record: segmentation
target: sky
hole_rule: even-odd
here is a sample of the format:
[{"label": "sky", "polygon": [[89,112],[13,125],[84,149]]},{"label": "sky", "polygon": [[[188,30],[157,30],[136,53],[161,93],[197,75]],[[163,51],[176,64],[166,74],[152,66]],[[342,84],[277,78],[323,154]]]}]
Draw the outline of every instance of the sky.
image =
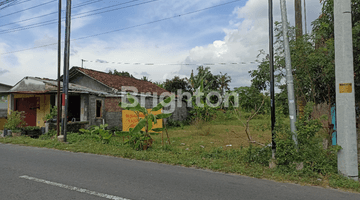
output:
[{"label": "sky", "polygon": [[[268,0],[115,0],[72,0],[70,67],[77,66],[107,72],[111,70],[126,71],[138,78],[145,76],[152,81],[161,82],[176,76],[189,77],[193,69],[196,74],[196,68],[200,65],[208,66],[213,74],[226,73],[232,77],[231,88],[251,85],[251,80],[248,71],[256,69],[258,65],[254,62],[261,49],[268,53],[269,46],[268,17]],[[19,0],[17,4],[7,7],[0,5],[0,83],[13,85],[26,76],[57,79],[58,4],[58,0]],[[321,12],[321,5],[320,0],[306,0],[307,29],[311,32],[311,22],[315,20]],[[289,24],[294,25],[294,0],[286,0]],[[280,6],[280,0],[274,0],[274,21],[280,21],[281,17]],[[62,0],[62,17],[65,18],[66,0]],[[62,23],[62,41],[65,41],[65,19]],[[62,55],[61,62],[63,68],[64,50],[63,44],[61,50]]]}]

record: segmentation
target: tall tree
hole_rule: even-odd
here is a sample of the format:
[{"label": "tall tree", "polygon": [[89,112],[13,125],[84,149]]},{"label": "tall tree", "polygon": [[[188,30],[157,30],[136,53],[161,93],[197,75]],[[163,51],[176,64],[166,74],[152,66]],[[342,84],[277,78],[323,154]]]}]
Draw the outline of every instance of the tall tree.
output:
[{"label": "tall tree", "polygon": [[[330,56],[333,62],[335,57],[334,50],[334,0],[322,0],[322,12],[318,19],[317,19],[312,23],[313,27],[313,31],[315,34],[315,40],[316,48],[324,50],[329,49],[330,51],[329,58]],[[358,105],[360,101],[360,36],[360,0],[352,0],[351,3],[352,20],[353,40],[353,50],[354,66],[355,98]]]},{"label": "tall tree", "polygon": [[207,67],[199,66],[197,69],[198,72],[195,76],[193,70],[191,73],[190,78],[187,79],[188,82],[191,88],[191,91],[194,92],[199,88],[200,88],[202,80],[204,83],[204,90],[207,91],[214,91],[218,90],[219,86],[219,79],[218,81],[219,76],[217,75],[213,75],[210,71],[210,67]]},{"label": "tall tree", "polygon": [[186,92],[190,91],[190,87],[188,83],[185,78],[182,78],[182,80],[179,76],[175,76],[173,79],[166,79],[166,80],[163,84],[165,89],[168,91],[178,94],[177,92],[180,88],[182,91],[182,92]]},{"label": "tall tree", "polygon": [[[334,8],[333,0],[322,0],[322,12],[318,19],[312,22],[313,30],[311,35],[305,35],[295,40],[295,32],[293,27],[289,30],[291,58],[293,64],[294,82],[295,90],[298,96],[304,96],[307,101],[313,101],[318,104],[321,103],[327,103],[329,106],[335,104],[335,66],[334,62],[335,58],[334,39],[334,17],[333,12]],[[357,102],[359,105],[360,97],[360,8],[360,0],[352,0],[353,45],[354,63],[355,93]],[[281,25],[276,21],[275,26],[276,35],[275,52],[276,85],[285,92],[284,71],[284,56],[282,42],[282,36],[278,34],[281,29]],[[253,86],[261,90],[267,89],[270,77],[269,72],[269,63],[268,58],[264,58],[256,70],[250,71]],[[265,54],[263,51],[261,55]]]},{"label": "tall tree", "polygon": [[220,90],[222,95],[226,94],[225,93],[225,91],[229,91],[230,90],[229,85],[231,81],[231,77],[226,74],[228,73],[222,74],[221,71],[218,79],[219,85],[219,90]]},{"label": "tall tree", "polygon": [[122,72],[115,70],[117,69],[114,69],[113,73],[110,69],[108,73],[111,74],[122,76],[134,78],[134,76],[130,74],[131,73],[124,71],[120,71]]}]

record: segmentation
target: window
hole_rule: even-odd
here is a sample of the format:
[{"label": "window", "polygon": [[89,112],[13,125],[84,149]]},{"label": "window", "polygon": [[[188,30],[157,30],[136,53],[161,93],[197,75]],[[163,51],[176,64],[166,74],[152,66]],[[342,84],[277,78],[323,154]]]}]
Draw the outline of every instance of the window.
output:
[{"label": "window", "polygon": [[102,117],[102,100],[96,100],[96,117],[98,118]]}]

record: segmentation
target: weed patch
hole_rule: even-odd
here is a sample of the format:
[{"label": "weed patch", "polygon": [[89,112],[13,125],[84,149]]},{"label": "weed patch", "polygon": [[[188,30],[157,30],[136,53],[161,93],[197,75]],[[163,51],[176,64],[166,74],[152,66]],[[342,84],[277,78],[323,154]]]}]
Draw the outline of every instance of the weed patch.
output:
[{"label": "weed patch", "polygon": [[[227,120],[225,125],[220,123],[216,120],[204,123],[204,127],[210,127],[212,133],[204,137],[197,133],[197,127],[189,125],[182,127],[173,127],[168,130],[171,144],[161,144],[161,135],[154,135],[152,147],[145,151],[138,151],[130,146],[124,144],[123,137],[119,136],[113,135],[108,143],[105,143],[90,134],[84,134],[72,133],[68,134],[68,144],[60,143],[54,136],[56,132],[41,136],[38,140],[25,136],[0,138],[0,143],[8,143],[31,146],[50,148],[75,152],[80,152],[105,155],[177,165],[207,169],[221,172],[238,174],[284,182],[291,182],[306,185],[313,185],[337,188],[356,192],[360,192],[360,186],[358,182],[343,177],[337,174],[336,165],[336,149],[332,149],[324,150],[323,147],[318,145],[319,139],[315,133],[316,122],[309,122],[310,118],[305,124],[299,120],[299,141],[309,140],[308,146],[299,145],[299,152],[297,152],[290,136],[286,134],[287,127],[283,128],[284,134],[279,136],[283,142],[278,141],[277,157],[278,167],[274,169],[268,168],[268,162],[271,156],[271,148],[267,146],[265,147],[254,144],[250,145],[243,127],[235,120]],[[250,123],[250,129],[254,139],[262,143],[267,144],[271,139],[271,134],[269,130],[257,130],[256,124],[262,123],[266,123],[267,115],[262,118],[254,118]],[[303,162],[305,167],[301,170],[296,170],[296,165],[293,163]],[[237,129],[236,134],[230,130]],[[314,131],[309,133],[308,129],[314,129]]]}]

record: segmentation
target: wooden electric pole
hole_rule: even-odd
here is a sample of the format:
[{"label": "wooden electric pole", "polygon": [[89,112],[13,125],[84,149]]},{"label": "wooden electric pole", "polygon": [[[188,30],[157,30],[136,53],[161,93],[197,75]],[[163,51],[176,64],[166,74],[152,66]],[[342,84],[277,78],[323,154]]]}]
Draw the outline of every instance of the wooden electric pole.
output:
[{"label": "wooden electric pole", "polygon": [[295,0],[295,20],[296,34],[296,38],[301,37],[302,35],[302,29],[303,31],[302,24],[302,7],[301,0]]},{"label": "wooden electric pole", "polygon": [[[295,10],[295,21],[296,35],[296,39],[298,39],[303,36],[302,19],[302,5],[301,0],[294,0]],[[306,106],[306,98],[303,96],[298,94],[296,98],[297,102],[297,108],[300,119],[301,118],[304,112],[305,104]],[[294,68],[299,67],[301,66],[297,66]]]},{"label": "wooden electric pole", "polygon": [[67,125],[68,105],[68,95],[69,75],[69,69],[70,49],[70,45],[71,15],[71,0],[67,0],[66,9],[66,20],[65,39],[64,60],[64,67],[63,84],[63,88],[62,109],[62,131],[64,136],[64,142],[66,142],[67,138]]}]

